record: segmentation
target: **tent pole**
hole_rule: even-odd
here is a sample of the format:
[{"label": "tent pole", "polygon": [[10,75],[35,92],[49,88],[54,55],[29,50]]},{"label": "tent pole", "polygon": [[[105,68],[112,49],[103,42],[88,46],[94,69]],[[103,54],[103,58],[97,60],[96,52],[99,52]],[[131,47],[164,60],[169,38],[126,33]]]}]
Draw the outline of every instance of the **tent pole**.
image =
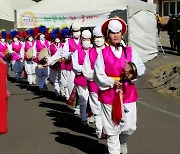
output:
[{"label": "tent pole", "polygon": [[128,26],[129,28],[129,12],[128,14],[129,10],[129,7],[127,5],[127,26],[128,24],[127,29],[128,34],[127,38],[128,36],[127,41],[128,46],[129,44],[129,42],[130,34]]},{"label": "tent pole", "polygon": [[17,29],[17,12],[18,11],[14,10],[14,29]]}]

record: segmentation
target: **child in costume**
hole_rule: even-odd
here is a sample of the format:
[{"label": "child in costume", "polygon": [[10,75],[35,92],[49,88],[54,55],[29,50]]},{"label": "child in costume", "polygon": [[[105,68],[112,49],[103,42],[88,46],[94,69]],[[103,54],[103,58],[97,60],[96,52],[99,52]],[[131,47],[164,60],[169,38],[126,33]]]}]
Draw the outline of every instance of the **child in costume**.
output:
[{"label": "child in costume", "polygon": [[[88,125],[86,110],[87,110],[87,105],[88,101],[89,93],[87,85],[87,80],[83,73],[83,67],[87,66],[84,64],[87,63],[88,63],[89,57],[89,52],[91,45],[91,32],[88,30],[84,30],[82,33],[82,48],[76,50],[72,55],[72,61],[73,71],[74,71],[76,75],[74,81],[74,83],[77,87],[78,99],[78,103],[80,106],[80,111],[81,123],[84,125]],[[84,69],[86,69],[85,67]]]},{"label": "child in costume", "polygon": [[[104,134],[102,132],[103,128],[102,121],[102,117],[101,113],[102,111],[101,106],[101,102],[98,101],[98,93],[99,89],[95,81],[94,80],[94,68],[95,62],[100,51],[101,52],[105,47],[105,40],[103,35],[101,31],[101,27],[95,27],[93,30],[93,35],[94,47],[90,49],[89,50],[89,58],[88,62],[85,63],[86,69],[83,69],[83,73],[85,77],[86,77],[88,81],[89,97],[89,103],[95,120],[96,132],[98,139],[100,139],[102,138]],[[90,119],[91,118],[92,120],[92,117],[88,118]]]},{"label": "child in costume", "polygon": [[14,29],[10,31],[10,37],[12,40],[12,42],[9,47],[9,51],[12,55],[12,67],[13,71],[15,74],[15,78],[17,82],[21,80],[21,76],[23,71],[24,64],[23,59],[24,59],[23,55],[24,57],[23,42],[20,40],[21,34],[22,33]]},{"label": "child in costume", "polygon": [[55,91],[56,96],[60,96],[60,86],[61,82],[60,84],[61,74],[61,63],[62,53],[63,49],[62,51],[63,44],[61,42],[61,36],[60,29],[58,28],[53,29],[50,33],[51,39],[52,41],[50,47],[50,57],[52,57],[48,60],[50,61],[50,59],[52,59],[50,66],[50,79],[53,84],[54,88],[54,93]]},{"label": "child in costume", "polygon": [[35,85],[36,83],[36,78],[35,69],[37,65],[36,61],[35,63],[34,49],[33,51],[34,41],[33,37],[34,33],[34,30],[32,29],[27,29],[23,32],[23,36],[25,40],[25,41],[23,45],[24,51],[24,56],[25,70],[27,74],[27,78],[29,85]]},{"label": "child in costume", "polygon": [[34,55],[32,55],[36,57],[37,66],[35,71],[38,78],[38,86],[40,91],[42,91],[47,90],[47,86],[49,73],[48,60],[49,56],[49,52],[50,42],[46,39],[47,29],[46,27],[42,25],[43,26],[35,27],[34,30],[36,40],[34,44],[33,51],[34,49]]}]

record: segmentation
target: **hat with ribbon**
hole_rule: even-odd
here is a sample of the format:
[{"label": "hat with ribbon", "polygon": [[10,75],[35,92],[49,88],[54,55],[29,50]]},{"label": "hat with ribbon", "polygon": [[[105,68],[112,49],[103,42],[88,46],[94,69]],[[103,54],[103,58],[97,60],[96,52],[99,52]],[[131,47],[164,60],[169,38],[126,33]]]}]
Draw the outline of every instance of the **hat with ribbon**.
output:
[{"label": "hat with ribbon", "polygon": [[28,39],[31,35],[33,38],[34,34],[34,30],[31,28],[27,29],[23,32],[23,34],[24,39]]},{"label": "hat with ribbon", "polygon": [[8,38],[8,34],[5,29],[1,29],[3,30],[0,30],[0,38],[4,38],[4,39]]},{"label": "hat with ribbon", "polygon": [[15,36],[16,37],[19,39],[22,37],[22,33],[19,31],[15,29],[14,29],[10,31],[10,37],[12,40]]},{"label": "hat with ribbon", "polygon": [[47,34],[47,30],[46,26],[42,25],[38,27],[35,27],[34,30],[34,35],[36,39],[38,37],[42,34],[46,35]]},{"label": "hat with ribbon", "polygon": [[117,17],[113,17],[115,18],[111,18],[106,21],[105,22],[102,26],[101,30],[103,35],[106,37],[108,37],[108,32],[109,30],[116,33],[121,31],[123,36],[126,32],[127,30],[127,25],[124,20]]}]

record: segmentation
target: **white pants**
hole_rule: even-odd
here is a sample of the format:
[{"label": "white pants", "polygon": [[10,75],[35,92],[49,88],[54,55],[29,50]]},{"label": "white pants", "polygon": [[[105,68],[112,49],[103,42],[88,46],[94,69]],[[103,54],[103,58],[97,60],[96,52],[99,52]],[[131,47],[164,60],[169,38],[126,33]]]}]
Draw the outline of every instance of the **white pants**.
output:
[{"label": "white pants", "polygon": [[38,75],[38,87],[41,89],[43,89],[47,87],[48,79],[47,81],[49,74],[49,68],[45,67],[44,68],[40,68],[36,67],[36,71],[35,69],[36,73],[37,77]]},{"label": "white pants", "polygon": [[86,112],[88,99],[89,95],[89,91],[88,91],[87,87],[77,86],[78,99],[78,103],[80,106],[80,111],[81,121],[87,121],[87,113]]},{"label": "white pants", "polygon": [[18,81],[21,77],[21,75],[23,70],[24,64],[22,60],[20,60],[14,61],[13,59],[12,63],[12,67],[13,71],[15,73],[15,77]]},{"label": "white pants", "polygon": [[69,99],[68,85],[67,82],[67,71],[65,70],[61,70],[61,75],[60,84],[61,82],[60,86],[60,90],[62,95],[66,97],[66,99]]},{"label": "white pants", "polygon": [[102,114],[101,116],[102,112],[101,103],[102,102],[98,101],[98,95],[96,93],[92,92],[90,92],[89,95],[89,101],[92,112],[94,115],[96,128],[96,132],[97,134],[101,134],[102,132],[103,127],[102,120]]},{"label": "white pants", "polygon": [[103,104],[102,102],[102,112],[103,126],[108,137],[107,142],[109,153],[115,154],[117,153],[119,154],[120,152],[120,141],[122,145],[123,144],[126,143],[129,137],[136,129],[137,114],[136,107],[136,102],[131,102],[133,103],[124,104],[125,108],[129,111],[125,113],[121,123],[118,125],[114,125],[113,121],[112,120],[112,106],[107,104]]},{"label": "white pants", "polygon": [[60,70],[50,69],[50,79],[53,84],[54,88],[54,92],[57,94],[60,94],[60,83],[61,71]]},{"label": "white pants", "polygon": [[69,94],[70,95],[74,87],[74,83],[75,73],[72,71],[67,71],[67,82]]},{"label": "white pants", "polygon": [[31,83],[35,84],[36,82],[36,78],[35,69],[37,65],[38,64],[32,61],[25,61],[25,70],[27,74],[27,77],[29,84],[33,84]]},{"label": "white pants", "polygon": [[127,143],[127,141],[129,137],[130,136],[134,133],[137,127],[137,113],[136,102],[132,102],[134,103],[128,103],[124,104],[125,107],[129,112],[126,113],[125,111],[124,124],[122,121],[121,123],[121,127],[120,142],[122,144]]}]

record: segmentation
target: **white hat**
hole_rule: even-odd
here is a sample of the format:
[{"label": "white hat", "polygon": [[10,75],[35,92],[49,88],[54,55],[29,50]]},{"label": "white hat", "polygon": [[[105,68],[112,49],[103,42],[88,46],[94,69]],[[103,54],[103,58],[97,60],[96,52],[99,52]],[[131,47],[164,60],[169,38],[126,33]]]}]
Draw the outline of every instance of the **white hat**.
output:
[{"label": "white hat", "polygon": [[91,32],[88,30],[84,30],[82,33],[82,38],[91,38]]},{"label": "white hat", "polygon": [[72,25],[72,30],[75,31],[79,31],[80,30],[80,26],[79,22],[73,22]]},{"label": "white hat", "polygon": [[112,20],[110,21],[109,22],[108,27],[109,31],[110,29],[111,31],[116,33],[121,31],[122,29],[122,24],[117,20]]},{"label": "white hat", "polygon": [[96,36],[100,37],[103,36],[102,31],[101,33],[101,28],[102,27],[98,26],[94,28],[93,31],[93,35]]}]

